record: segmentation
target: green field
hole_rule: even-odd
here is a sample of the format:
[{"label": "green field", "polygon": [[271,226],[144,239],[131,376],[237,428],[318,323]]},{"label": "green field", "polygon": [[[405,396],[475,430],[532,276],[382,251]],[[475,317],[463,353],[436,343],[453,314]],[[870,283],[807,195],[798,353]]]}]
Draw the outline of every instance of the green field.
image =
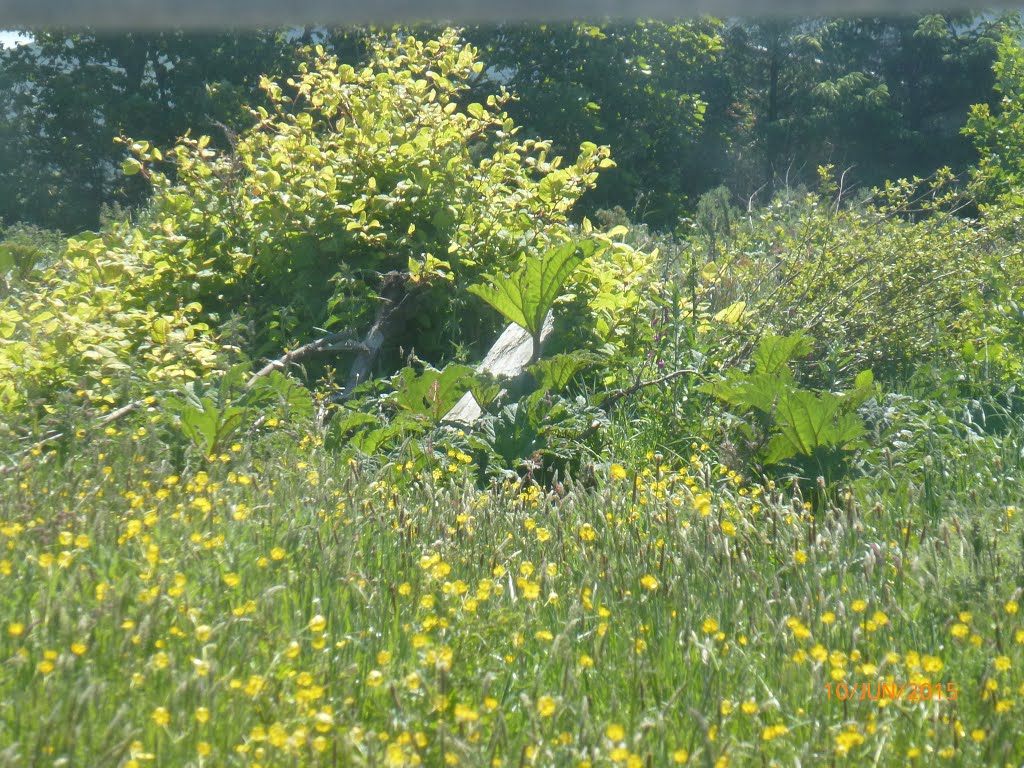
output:
[{"label": "green field", "polygon": [[[837,505],[802,502],[791,490],[750,484],[698,444],[683,464],[640,455],[597,468],[594,485],[551,492],[523,482],[478,489],[464,456],[452,455],[425,474],[338,460],[311,441],[275,435],[176,473],[142,428],[96,438],[59,470],[46,463],[3,479],[2,639],[3,763],[11,765],[658,765],[829,764],[841,758],[885,764],[1017,764],[1024,752],[1019,726],[1024,662],[1024,619],[1019,612],[1024,497],[1018,444],[964,446],[960,456],[932,464],[919,484],[879,466],[874,482],[860,485]],[[880,681],[907,687],[878,698]],[[853,700],[839,701],[844,682]]]},{"label": "green field", "polygon": [[[535,767],[1024,765],[1024,192],[1024,24],[1015,16],[962,19],[929,14],[915,19],[578,23],[548,28],[353,30],[303,34],[122,37],[39,31],[32,45],[0,52],[0,182],[0,212],[36,218],[0,226],[0,768],[531,766]],[[197,127],[165,143],[120,135],[164,102]],[[90,116],[95,137],[59,125],[93,81],[110,90]],[[480,370],[504,333],[519,334],[521,359],[505,377]],[[878,179],[894,146],[927,177]],[[919,94],[907,98],[896,72],[917,61]],[[131,98],[124,52],[146,52]],[[772,87],[757,85],[767,55],[784,69]],[[876,163],[860,171],[831,162],[876,151]],[[455,419],[452,408],[469,392],[479,416]],[[940,143],[941,115],[961,119]],[[791,182],[778,162],[801,160]]]}]

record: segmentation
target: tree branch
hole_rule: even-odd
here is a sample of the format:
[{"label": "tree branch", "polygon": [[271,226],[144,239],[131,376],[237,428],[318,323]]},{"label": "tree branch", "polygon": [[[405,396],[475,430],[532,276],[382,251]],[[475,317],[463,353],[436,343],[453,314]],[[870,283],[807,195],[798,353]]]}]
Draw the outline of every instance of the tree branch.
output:
[{"label": "tree branch", "polygon": [[408,273],[395,271],[383,275],[382,280],[383,284],[380,296],[382,303],[378,310],[373,324],[362,342],[363,349],[353,362],[345,389],[333,399],[337,402],[345,400],[358,385],[366,381],[376,359],[388,336],[395,319],[404,311],[408,309],[408,303],[412,295],[406,288]]},{"label": "tree branch", "polygon": [[600,404],[604,407],[610,406],[624,398],[635,394],[645,388],[668,382],[687,374],[696,375],[699,373],[692,369],[680,369],[654,379],[641,381],[629,387],[611,392]]},{"label": "tree branch", "polygon": [[289,365],[312,355],[335,351],[358,351],[363,354],[369,351],[365,343],[352,340],[348,332],[331,334],[299,347],[270,362],[250,377],[245,386],[246,391],[251,389],[258,380],[268,375],[275,370],[286,370]]}]

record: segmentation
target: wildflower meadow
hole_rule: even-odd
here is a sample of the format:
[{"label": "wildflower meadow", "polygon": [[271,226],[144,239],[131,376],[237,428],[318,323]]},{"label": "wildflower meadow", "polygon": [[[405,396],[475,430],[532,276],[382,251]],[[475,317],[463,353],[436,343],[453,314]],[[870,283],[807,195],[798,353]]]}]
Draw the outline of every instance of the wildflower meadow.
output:
[{"label": "wildflower meadow", "polygon": [[[584,139],[566,147],[532,135],[513,115],[516,100],[461,29],[354,31],[330,44],[290,40],[289,75],[265,74],[243,107],[228,86],[205,93],[237,122],[185,133],[170,147],[118,134],[123,177],[146,191],[145,203],[68,237],[26,225],[4,229],[0,241],[0,766],[71,768],[537,767],[600,768],[889,765],[1020,766],[1024,757],[1024,403],[1018,386],[1024,367],[1024,203],[1014,147],[1024,142],[1024,55],[1012,35],[988,40],[998,110],[980,102],[963,115],[974,162],[850,193],[843,170],[822,163],[811,186],[778,186],[759,203],[718,186],[681,208],[672,227],[657,228],[620,208],[586,208],[631,156]],[[669,61],[714,59],[725,45],[717,23],[566,28],[582,46],[631,45],[640,34]],[[919,35],[940,35],[926,17]]]}]

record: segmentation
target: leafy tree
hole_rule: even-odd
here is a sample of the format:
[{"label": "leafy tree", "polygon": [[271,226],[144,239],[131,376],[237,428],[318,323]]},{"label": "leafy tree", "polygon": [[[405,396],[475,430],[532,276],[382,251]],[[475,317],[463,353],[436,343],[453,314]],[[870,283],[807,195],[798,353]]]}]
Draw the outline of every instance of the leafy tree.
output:
[{"label": "leafy tree", "polygon": [[943,165],[962,171],[974,161],[970,144],[958,134],[969,107],[991,80],[988,69],[995,54],[995,46],[1010,22],[1008,17],[977,17],[934,14],[920,17],[814,19],[777,19],[734,23],[725,34],[724,62],[742,95],[738,103],[748,112],[734,143],[731,186],[747,195],[764,185],[814,183],[818,166],[828,164],[851,171],[843,186],[872,187],[900,177],[927,176]]},{"label": "leafy tree", "polygon": [[244,114],[241,105],[259,100],[258,75],[290,69],[295,47],[279,32],[196,34],[173,32],[142,34],[101,34],[89,31],[33,31],[33,43],[0,52],[0,135],[4,139],[0,154],[0,218],[9,221],[26,221],[71,233],[98,227],[102,205],[139,206],[149,192],[145,185],[117,172],[125,150],[112,141],[121,134],[144,135],[160,145],[169,145],[189,129],[211,132],[221,146],[227,142],[218,122],[237,129]]},{"label": "leafy tree", "polygon": [[559,240],[573,202],[595,182],[598,167],[611,167],[607,149],[586,142],[576,163],[563,167],[562,157],[549,157],[549,143],[517,139],[515,124],[502,109],[508,98],[503,92],[460,107],[460,98],[482,69],[473,51],[449,31],[429,42],[397,37],[374,45],[370,64],[359,71],[322,52],[284,87],[268,78],[262,82],[271,106],[253,111],[254,127],[240,134],[231,153],[216,153],[203,138],[182,140],[174,153],[178,184],[158,172],[159,161],[138,147],[138,160],[127,169],[148,173],[156,189],[151,217],[155,223],[172,216],[187,244],[174,254],[207,278],[197,283],[193,298],[220,318],[234,312],[238,324],[249,329],[246,346],[255,355],[266,354],[319,327],[362,329],[378,318],[382,307],[429,299],[431,312],[405,312],[394,342],[436,361],[451,355],[451,343],[490,342],[492,323],[472,322],[476,311],[459,290],[487,270],[502,271]]},{"label": "leafy tree", "polygon": [[[65,257],[32,288],[17,292],[10,303],[0,306],[1,371],[12,373],[5,402],[13,407],[58,387],[78,387],[84,375],[100,379],[92,391],[112,404],[142,388],[138,380],[126,387],[111,374],[129,371],[151,381],[187,380],[226,363],[238,351],[250,359],[277,354],[325,328],[347,329],[355,354],[349,388],[371,375],[383,351],[383,367],[393,370],[403,349],[443,362],[453,355],[452,342],[491,341],[498,317],[463,289],[488,274],[511,273],[548,248],[571,239],[566,215],[579,196],[594,184],[599,168],[612,167],[608,149],[586,142],[573,165],[548,155],[548,142],[517,139],[518,128],[502,108],[508,98],[504,91],[460,108],[460,98],[482,69],[474,49],[449,30],[434,41],[395,36],[373,43],[370,64],[357,70],[318,48],[284,85],[266,76],[261,82],[269,106],[252,109],[250,126],[233,136],[229,150],[215,150],[209,136],[185,137],[166,155],[150,142],[122,139],[132,155],[122,165],[126,176],[144,178],[154,189],[151,205],[135,224],[118,223],[103,232],[70,239]],[[429,302],[430,311],[412,311],[419,301]]]},{"label": "leafy tree", "polygon": [[1019,189],[1024,183],[1024,161],[1021,156],[1024,149],[1024,54],[1019,43],[1020,29],[1016,36],[1007,34],[998,47],[998,58],[993,67],[996,81],[994,88],[999,97],[998,106],[981,103],[973,106],[964,133],[972,139],[980,155],[978,170],[988,199],[1007,194],[1019,195]]},{"label": "leafy tree", "polygon": [[602,177],[602,183],[581,202],[580,213],[616,206],[639,211],[647,221],[673,225],[687,200],[705,190],[722,172],[725,128],[719,123],[706,124],[705,114],[711,101],[715,115],[723,113],[728,86],[717,69],[722,22],[708,18],[678,22],[650,21],[600,24],[580,23],[531,26],[513,24],[472,30],[467,35],[486,52],[488,80],[506,85],[517,97],[508,112],[529,130],[552,138],[557,151],[568,151],[589,139],[610,145],[617,159],[617,167]]}]

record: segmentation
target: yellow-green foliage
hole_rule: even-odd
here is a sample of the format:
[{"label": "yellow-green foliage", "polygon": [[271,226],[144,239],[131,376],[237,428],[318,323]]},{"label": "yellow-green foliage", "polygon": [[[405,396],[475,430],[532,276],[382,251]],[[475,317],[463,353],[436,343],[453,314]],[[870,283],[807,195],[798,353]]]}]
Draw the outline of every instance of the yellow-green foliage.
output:
[{"label": "yellow-green foliage", "polygon": [[272,107],[253,111],[253,126],[234,139],[231,152],[213,150],[208,137],[182,140],[173,152],[177,173],[175,182],[159,172],[160,161],[142,144],[125,170],[147,174],[156,188],[151,231],[183,236],[194,246],[173,252],[203,276],[188,291],[208,312],[235,313],[252,325],[252,350],[266,354],[297,338],[306,340],[313,327],[350,327],[360,334],[376,309],[377,274],[401,272],[412,286],[431,286],[431,311],[411,318],[404,343],[422,355],[449,349],[452,338],[440,337],[441,322],[460,316],[465,325],[484,308],[459,291],[482,274],[508,270],[568,236],[566,214],[579,196],[596,182],[598,169],[612,165],[607,148],[585,143],[573,165],[548,155],[551,143],[517,138],[518,130],[503,109],[510,96],[502,91],[480,103],[464,103],[464,93],[483,71],[475,51],[450,30],[430,41],[393,37],[375,44],[369,65],[358,70],[316,49],[297,77],[282,84],[265,78],[262,83]]},{"label": "yellow-green foliage", "polygon": [[221,363],[218,349],[206,333],[207,325],[197,321],[199,305],[193,303],[158,311],[146,300],[158,277],[154,269],[155,256],[138,237],[117,238],[85,235],[70,240],[63,258],[34,279],[25,282],[0,305],[0,414],[11,414],[51,399],[59,392],[70,391],[103,409],[124,402],[155,384],[172,384],[186,381]]},{"label": "yellow-green foliage", "polygon": [[994,89],[1001,96],[994,110],[986,102],[971,106],[968,120],[962,132],[972,138],[980,156],[977,172],[980,193],[990,202],[1003,196],[1019,206],[1021,200],[1020,192],[1024,177],[1022,163],[1024,144],[1024,57],[1020,45],[1019,19],[1015,34],[1007,34],[998,46],[998,58],[993,67],[996,79]]},{"label": "yellow-green foliage", "polygon": [[823,194],[777,203],[736,229],[723,268],[729,275],[728,289],[717,296],[721,307],[741,310],[728,318],[755,338],[767,327],[786,333],[805,329],[818,341],[818,354],[849,375],[868,367],[882,374],[905,374],[928,360],[947,359],[967,343],[986,344],[977,313],[986,311],[986,285],[1002,274],[1020,248],[1006,236],[1006,228],[988,216],[978,221],[962,218],[963,199],[949,187],[952,178],[942,173],[928,185],[904,181],[887,185],[869,205],[837,205],[828,196],[831,192],[827,177]]},{"label": "yellow-green foliage", "polygon": [[316,50],[298,77],[283,85],[263,79],[272,110],[255,109],[251,129],[224,138],[230,148],[216,150],[208,136],[186,137],[167,155],[147,142],[124,140],[131,153],[122,170],[147,177],[154,189],[152,204],[135,223],[72,239],[62,262],[0,305],[1,407],[12,411],[33,398],[50,399],[58,389],[82,390],[111,406],[138,392],[121,379],[177,384],[225,362],[219,344],[242,345],[251,358],[280,354],[282,347],[316,334],[315,328],[342,326],[362,336],[376,307],[377,275],[394,270],[412,287],[428,287],[432,312],[413,315],[400,342],[424,354],[449,354],[461,323],[470,337],[498,319],[460,290],[483,274],[505,271],[569,236],[566,213],[610,161],[608,149],[587,142],[573,165],[548,156],[549,142],[516,139],[517,129],[502,109],[509,97],[503,91],[481,103],[462,104],[463,93],[483,70],[474,51],[449,30],[433,41],[394,37],[375,44],[370,65],[358,70]]},{"label": "yellow-green foliage", "polygon": [[658,252],[656,248],[648,252],[632,247],[620,240],[627,234],[626,226],[618,225],[604,233],[596,232],[590,220],[584,219],[581,231],[605,247],[582,264],[573,279],[576,290],[586,297],[593,319],[595,332],[602,341],[612,344],[620,351],[634,354],[640,351],[636,345],[645,330],[649,329],[649,319],[646,315],[651,311],[651,298],[662,286],[653,273],[658,260]]}]

